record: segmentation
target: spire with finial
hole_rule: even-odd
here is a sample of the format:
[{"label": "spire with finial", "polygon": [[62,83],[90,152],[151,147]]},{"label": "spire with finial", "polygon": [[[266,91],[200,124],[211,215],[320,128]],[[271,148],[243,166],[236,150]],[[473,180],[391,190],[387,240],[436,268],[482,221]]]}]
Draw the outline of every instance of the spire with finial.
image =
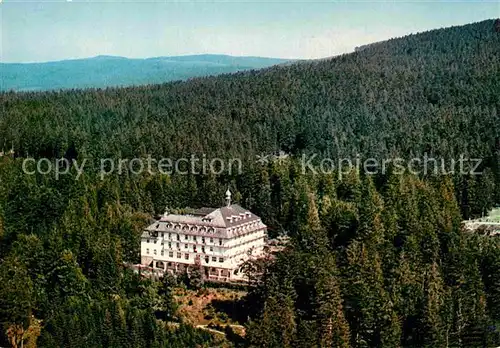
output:
[{"label": "spire with finial", "polygon": [[228,188],[225,194],[226,196],[226,201],[228,208],[231,204],[231,193],[229,189],[230,188]]}]

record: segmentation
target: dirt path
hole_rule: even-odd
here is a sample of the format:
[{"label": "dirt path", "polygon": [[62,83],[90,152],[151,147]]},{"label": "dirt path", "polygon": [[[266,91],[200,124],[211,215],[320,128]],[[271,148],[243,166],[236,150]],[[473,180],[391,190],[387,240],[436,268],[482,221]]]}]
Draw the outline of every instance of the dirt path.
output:
[{"label": "dirt path", "polygon": [[[221,334],[225,335],[226,334],[222,331],[221,331],[214,329],[208,327],[208,325],[196,325],[195,328],[198,328],[206,330],[214,333]],[[236,328],[244,330],[246,328],[242,325],[234,324],[227,324],[224,326],[228,326],[232,328]]]}]

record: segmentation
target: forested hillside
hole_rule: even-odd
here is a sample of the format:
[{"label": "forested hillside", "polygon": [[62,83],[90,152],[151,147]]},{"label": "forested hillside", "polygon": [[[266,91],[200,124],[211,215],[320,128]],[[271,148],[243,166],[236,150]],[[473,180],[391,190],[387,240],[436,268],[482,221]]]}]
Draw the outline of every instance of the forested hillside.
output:
[{"label": "forested hillside", "polygon": [[[7,151],[12,145],[15,155],[0,157],[0,320],[3,326],[2,346],[19,324],[44,347],[120,347],[217,345],[214,337],[188,326],[165,327],[165,322],[178,320],[169,285],[148,282],[122,268],[123,262],[138,262],[140,230],[167,206],[173,208],[222,205],[223,192],[230,186],[237,202],[261,216],[274,236],[283,232],[291,236],[293,244],[266,267],[264,275],[247,298],[248,315],[246,345],[257,347],[478,347],[500,345],[500,240],[463,233],[459,221],[482,214],[500,202],[500,37],[493,19],[465,26],[436,30],[376,44],[354,53],[329,59],[175,83],[131,88],[37,93],[1,93],[0,139]],[[103,158],[143,158],[149,155],[155,158],[200,156],[243,159],[243,170],[237,173],[173,175],[123,173],[100,176],[97,167],[88,166],[80,177],[73,168],[70,175],[24,174],[22,166],[26,157],[55,159],[60,157],[96,163]],[[352,171],[339,178],[338,173],[316,174],[302,171],[301,154],[319,154],[318,158],[381,158],[431,156],[448,160],[463,157],[482,159],[482,175],[397,175],[391,167],[385,174],[369,175]],[[255,162],[256,156],[281,150],[292,155],[269,163]]]},{"label": "forested hillside", "polygon": [[[200,78],[188,82],[132,88],[41,93],[2,93],[3,116],[0,121],[0,137],[7,148],[12,144],[18,156],[59,157],[73,144],[80,157],[131,157],[150,154],[154,157],[179,157],[193,153],[211,157],[224,155],[254,159],[256,154],[280,150],[293,153],[312,152],[335,158],[354,156],[358,154],[380,158],[391,156],[407,157],[427,155],[457,160],[461,154],[470,158],[482,158],[484,164],[493,169],[500,140],[499,104],[500,36],[495,30],[493,20],[471,25],[438,30],[381,43],[356,53],[331,59],[211,78]],[[481,177],[499,182],[499,172]],[[473,207],[473,214],[481,213],[481,207]]]}]

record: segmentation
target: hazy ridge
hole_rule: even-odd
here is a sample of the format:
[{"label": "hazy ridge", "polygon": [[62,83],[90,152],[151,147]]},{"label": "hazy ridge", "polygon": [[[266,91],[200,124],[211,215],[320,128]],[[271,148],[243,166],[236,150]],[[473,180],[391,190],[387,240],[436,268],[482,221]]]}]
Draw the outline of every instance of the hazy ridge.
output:
[{"label": "hazy ridge", "polygon": [[37,63],[0,63],[0,73],[1,79],[0,90],[29,91],[37,91],[59,89],[84,88],[99,88],[117,86],[125,86],[151,84],[167,82],[177,80],[185,80],[190,78],[236,72],[244,70],[258,69],[286,62],[286,59],[257,57],[239,57],[224,55],[203,54],[197,55],[145,58],[146,59],[133,59],[116,56],[98,56],[90,58]]}]

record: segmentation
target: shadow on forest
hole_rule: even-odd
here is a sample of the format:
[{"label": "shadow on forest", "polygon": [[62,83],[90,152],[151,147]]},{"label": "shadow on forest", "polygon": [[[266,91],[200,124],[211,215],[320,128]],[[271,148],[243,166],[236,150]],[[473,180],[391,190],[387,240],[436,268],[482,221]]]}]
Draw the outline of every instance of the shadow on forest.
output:
[{"label": "shadow on forest", "polygon": [[223,313],[230,319],[234,322],[238,322],[240,324],[244,324],[247,320],[249,314],[246,306],[246,302],[242,299],[234,300],[221,300],[215,299],[211,301],[210,306],[213,308],[215,313]]}]

